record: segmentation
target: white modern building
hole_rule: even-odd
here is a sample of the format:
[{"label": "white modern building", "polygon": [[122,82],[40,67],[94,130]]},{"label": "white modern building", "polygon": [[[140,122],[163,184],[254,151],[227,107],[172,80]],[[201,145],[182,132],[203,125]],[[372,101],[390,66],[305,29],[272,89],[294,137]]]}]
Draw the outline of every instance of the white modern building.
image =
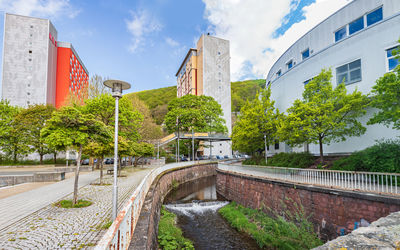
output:
[{"label": "white modern building", "polygon": [[[400,0],[354,0],[347,5],[330,16],[308,32],[298,40],[286,51],[280,57],[271,68],[267,76],[267,86],[271,87],[272,97],[276,102],[276,107],[282,112],[287,110],[292,104],[295,99],[301,99],[304,86],[324,68],[331,68],[333,76],[332,81],[333,87],[344,81],[349,93],[357,89],[364,94],[368,94],[379,77],[394,69],[399,62],[393,58],[392,49],[399,47],[400,29]],[[399,131],[393,130],[382,125],[365,125],[375,110],[369,109],[364,117],[360,119],[367,129],[366,133],[360,137],[349,137],[345,142],[335,143],[328,145],[324,145],[324,154],[340,154],[361,150],[374,144],[376,140],[400,137]],[[269,155],[279,152],[302,151],[306,148],[291,148],[283,142],[269,148]],[[319,145],[309,145],[310,153],[319,154]]]},{"label": "white modern building", "polygon": [[[207,34],[201,36],[197,43],[196,48],[190,48],[176,74],[177,80],[177,96],[180,97],[188,94],[197,95],[204,95],[213,97],[221,106],[228,131],[229,137],[232,133],[231,112],[231,94],[230,71],[230,50],[229,41],[224,39],[218,38]],[[211,150],[211,155],[228,156],[232,156],[232,147],[230,141],[223,141],[219,142],[212,142],[210,147],[204,147],[203,155],[209,155]]]},{"label": "white modern building", "polygon": [[46,103],[55,105],[56,91],[57,51],[57,31],[50,21],[51,20],[10,14],[6,13],[4,19],[4,32],[2,90],[2,99],[8,99],[11,105],[15,105],[25,107],[29,105]]}]

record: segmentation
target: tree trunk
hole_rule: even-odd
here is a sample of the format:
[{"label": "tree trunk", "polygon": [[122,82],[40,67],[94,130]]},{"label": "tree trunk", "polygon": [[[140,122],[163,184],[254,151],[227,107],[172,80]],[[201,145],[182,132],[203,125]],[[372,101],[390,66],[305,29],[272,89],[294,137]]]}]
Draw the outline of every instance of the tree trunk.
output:
[{"label": "tree trunk", "polygon": [[320,155],[320,163],[323,164],[324,162],[323,152],[323,148],[322,137],[319,137],[319,141]]},{"label": "tree trunk", "polygon": [[78,190],[78,183],[80,167],[81,163],[82,145],[80,145],[77,158],[77,161],[75,174],[74,187],[73,200],[73,204],[74,206],[77,202]]},{"label": "tree trunk", "polygon": [[54,160],[54,164],[56,164],[57,158],[57,151],[54,151],[53,156]]},{"label": "tree trunk", "polygon": [[40,153],[40,165],[43,165],[43,155],[44,154]]},{"label": "tree trunk", "polygon": [[103,175],[103,159],[104,157],[99,158],[101,159],[100,166],[100,182],[99,180],[100,184],[101,185],[102,185]]}]

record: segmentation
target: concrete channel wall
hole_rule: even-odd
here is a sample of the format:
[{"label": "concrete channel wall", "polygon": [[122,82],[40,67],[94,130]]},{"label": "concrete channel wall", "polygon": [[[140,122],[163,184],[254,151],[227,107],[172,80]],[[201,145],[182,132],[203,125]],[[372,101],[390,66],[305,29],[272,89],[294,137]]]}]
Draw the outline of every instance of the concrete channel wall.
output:
[{"label": "concrete channel wall", "polygon": [[335,238],[342,234],[347,234],[362,224],[367,225],[372,222],[393,212],[400,211],[400,197],[390,196],[352,191],[346,191],[315,186],[295,184],[266,178],[246,175],[244,174],[217,169],[217,192],[228,200],[234,201],[246,207],[257,209],[262,209],[268,213],[275,213],[283,215],[288,211],[293,214],[303,209],[305,216],[311,216],[310,219],[313,223],[318,234],[325,240],[330,240]]},{"label": "concrete channel wall", "polygon": [[65,172],[40,172],[36,173],[23,175],[10,175],[0,176],[0,187],[3,186],[7,186],[20,184],[30,182],[49,182],[60,181],[65,179]]},{"label": "concrete channel wall", "polygon": [[159,175],[155,181],[152,184],[149,191],[146,196],[133,236],[129,249],[157,249],[158,244],[157,240],[158,232],[158,221],[159,223],[161,205],[163,204],[164,198],[173,188],[173,182],[176,182],[180,184],[195,180],[204,177],[216,175],[216,171],[217,163],[207,163],[203,164],[197,164],[189,166],[180,167],[166,171]]}]

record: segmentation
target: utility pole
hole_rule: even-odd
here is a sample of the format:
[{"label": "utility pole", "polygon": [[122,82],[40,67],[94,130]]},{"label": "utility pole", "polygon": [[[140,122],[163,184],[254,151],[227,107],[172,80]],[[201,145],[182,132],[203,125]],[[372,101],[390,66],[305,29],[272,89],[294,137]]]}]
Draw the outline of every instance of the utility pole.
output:
[{"label": "utility pole", "polygon": [[192,127],[192,153],[193,159],[192,157],[193,161],[195,161],[194,145],[194,131]]},{"label": "utility pole", "polygon": [[265,146],[264,144],[265,148],[265,160],[267,166],[267,145],[266,140],[266,136],[264,133],[264,142]]}]

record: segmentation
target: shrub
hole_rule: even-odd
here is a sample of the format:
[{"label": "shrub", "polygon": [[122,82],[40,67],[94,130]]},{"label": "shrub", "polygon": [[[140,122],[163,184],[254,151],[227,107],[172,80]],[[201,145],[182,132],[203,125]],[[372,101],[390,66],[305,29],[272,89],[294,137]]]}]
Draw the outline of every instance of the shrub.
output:
[{"label": "shrub", "polygon": [[332,169],[338,170],[355,171],[380,172],[395,172],[400,173],[400,140],[387,140],[385,141],[381,141],[376,144],[361,151],[355,152],[348,157],[343,158],[334,162]]},{"label": "shrub", "polygon": [[[307,168],[311,166],[314,162],[314,156],[307,152],[303,152],[301,153],[279,153],[270,158],[268,158],[268,164],[266,164],[264,159],[260,161],[260,165],[264,165],[280,167],[297,168]],[[248,159],[243,162],[244,165],[258,165],[256,160],[250,159]]]},{"label": "shrub", "polygon": [[233,227],[240,231],[248,234],[255,239],[260,248],[277,249],[310,249],[318,246],[322,244],[322,242],[313,231],[312,224],[302,215],[298,216],[299,220],[298,222],[288,221],[281,217],[273,218],[262,212],[261,211],[248,208],[238,205],[234,202],[232,202],[218,211],[230,224]]},{"label": "shrub", "polygon": [[161,248],[166,250],[173,249],[195,249],[191,241],[183,237],[181,229],[175,225],[176,215],[168,211],[162,205],[161,211],[161,215],[159,223],[158,232],[158,242]]}]

